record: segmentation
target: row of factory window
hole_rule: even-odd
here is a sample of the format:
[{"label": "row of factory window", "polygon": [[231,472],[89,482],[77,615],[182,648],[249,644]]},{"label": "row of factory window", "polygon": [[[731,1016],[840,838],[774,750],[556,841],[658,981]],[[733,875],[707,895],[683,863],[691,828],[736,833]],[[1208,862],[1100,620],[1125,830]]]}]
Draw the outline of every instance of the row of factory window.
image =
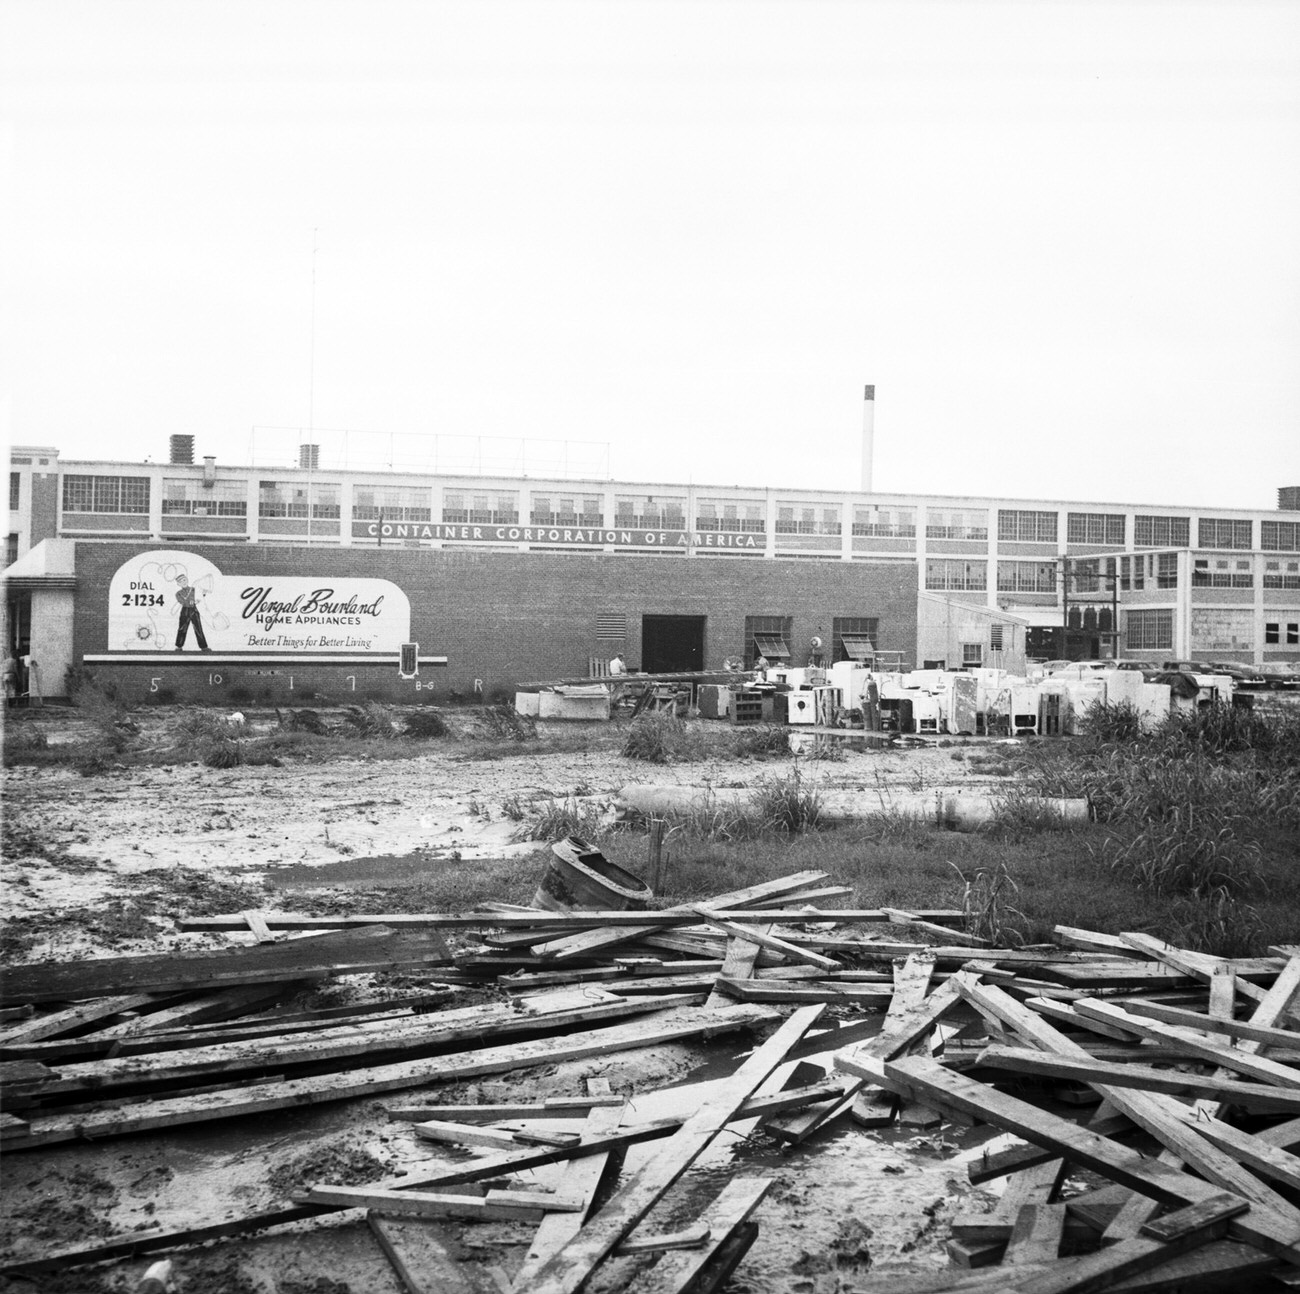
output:
[{"label": "row of factory window", "polygon": [[[62,500],[65,513],[149,514],[150,477],[64,475]],[[258,483],[258,516],[267,518],[338,519],[341,515],[342,485],[320,482],[262,481]],[[163,515],[247,516],[247,482],[221,478],[209,485],[196,478],[163,478]],[[354,487],[352,515],[356,520],[434,522],[432,487]],[[446,523],[519,525],[521,521],[518,491],[443,490],[440,521]],[[526,524],[596,528],[606,526],[604,498],[600,494],[532,493]],[[636,529],[688,529],[686,497],[616,494],[613,526]],[[697,499],[692,528],[702,530],[767,533],[767,507],[764,499]],[[843,511],[839,505],[777,502],[774,529],[777,535],[841,536]],[[918,508],[853,505],[851,531],[853,536],[913,539],[918,533]],[[995,512],[998,542],[1057,543],[1059,512],[1000,508]],[[1127,522],[1126,514],[1067,512],[1066,540],[1070,545],[1125,546]],[[988,541],[989,510],[925,508],[926,538]],[[1190,547],[1191,518],[1137,514],[1133,520],[1133,547]],[[1251,550],[1254,521],[1203,517],[1197,519],[1197,548]],[[1260,548],[1267,551],[1300,552],[1300,522],[1260,520]]]},{"label": "row of factory window", "polygon": [[[1152,656],[1157,653],[1173,651],[1173,611],[1164,609],[1134,609],[1126,612],[1124,628],[1125,654],[1138,658]],[[1266,646],[1300,646],[1300,622],[1264,622],[1264,642]]]}]

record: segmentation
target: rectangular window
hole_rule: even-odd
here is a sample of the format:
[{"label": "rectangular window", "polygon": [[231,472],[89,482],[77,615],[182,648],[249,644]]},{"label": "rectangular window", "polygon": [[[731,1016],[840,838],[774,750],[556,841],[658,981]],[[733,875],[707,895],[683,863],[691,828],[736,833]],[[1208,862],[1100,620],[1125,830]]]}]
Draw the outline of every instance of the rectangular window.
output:
[{"label": "rectangular window", "polygon": [[998,542],[1020,542],[1053,543],[1057,542],[1058,516],[1056,512],[999,509],[998,514]]},{"label": "rectangular window", "polygon": [[874,657],[878,640],[878,619],[874,617],[834,617],[832,623],[833,650],[832,661],[854,660],[859,661],[870,661]]},{"label": "rectangular window", "polygon": [[1270,551],[1295,552],[1300,551],[1300,522],[1293,522],[1262,520],[1260,544],[1262,549]]},{"label": "rectangular window", "polygon": [[697,502],[696,529],[702,531],[765,533],[765,504],[760,500],[702,499]]},{"label": "rectangular window", "polygon": [[10,485],[9,506],[11,510],[16,510],[20,507],[21,487],[21,473],[17,472],[10,472]]},{"label": "rectangular window", "polygon": [[404,522],[427,523],[432,522],[432,489],[423,487],[371,486],[354,486],[353,491],[353,505],[352,514],[354,520],[381,520],[385,522]]},{"label": "rectangular window", "polygon": [[659,495],[618,495],[615,500],[615,527],[629,529],[659,530],[663,529],[686,530],[685,498]]},{"label": "rectangular window", "polygon": [[1067,516],[1067,541],[1072,544],[1122,546],[1125,542],[1125,514],[1076,513],[1071,511]]},{"label": "rectangular window", "polygon": [[1160,589],[1171,589],[1177,587],[1177,553],[1162,553],[1157,555],[1156,586]]},{"label": "rectangular window", "polygon": [[746,666],[751,668],[758,657],[763,655],[771,664],[788,660],[791,655],[789,644],[793,622],[792,617],[778,616],[747,616],[745,622],[746,644]]},{"label": "rectangular window", "polygon": [[988,513],[985,509],[967,510],[939,510],[927,508],[926,537],[935,539],[988,541]]},{"label": "rectangular window", "polygon": [[337,484],[310,482],[280,482],[263,480],[259,482],[259,517],[298,519],[339,519],[341,511],[341,487]]},{"label": "rectangular window", "polygon": [[987,590],[987,562],[958,559],[926,559],[926,588],[930,590],[979,591]]},{"label": "rectangular window", "polygon": [[962,654],[962,662],[964,666],[977,667],[981,666],[983,662],[983,651],[982,644],[977,642],[965,642],[961,644]]},{"label": "rectangular window", "polygon": [[916,508],[885,508],[863,505],[854,505],[852,532],[855,536],[900,538],[914,538],[916,534]]},{"label": "rectangular window", "polygon": [[1300,588],[1300,562],[1287,562],[1285,572],[1282,569],[1282,563],[1278,561],[1266,561],[1265,566],[1265,572],[1262,580],[1264,589],[1291,589]]},{"label": "rectangular window", "polygon": [[15,533],[10,533],[6,539],[5,567],[13,565],[18,560],[18,552],[19,536]]},{"label": "rectangular window", "polygon": [[63,508],[65,512],[88,512],[139,515],[149,513],[149,477],[92,476],[68,475],[63,478]]},{"label": "rectangular window", "polygon": [[243,517],[247,515],[247,482],[240,480],[218,480],[206,487],[198,478],[164,478],[162,484],[162,498],[161,507],[163,515],[218,516],[236,516]]},{"label": "rectangular window", "polygon": [[530,524],[545,526],[571,526],[585,528],[599,528],[603,526],[603,499],[599,496],[566,495],[548,496],[532,495],[530,507]]},{"label": "rectangular window", "polygon": [[785,503],[778,502],[775,533],[782,534],[839,536],[842,529],[839,506],[825,504]]},{"label": "rectangular window", "polygon": [[1287,645],[1295,645],[1300,644],[1300,622],[1288,622],[1286,629],[1286,639]]},{"label": "rectangular window", "polygon": [[1125,630],[1125,654],[1139,656],[1162,651],[1171,651],[1173,647],[1173,612],[1169,610],[1130,610],[1126,613]]},{"label": "rectangular window", "polygon": [[1202,517],[1198,521],[1198,547],[1205,549],[1250,549],[1252,545],[1252,523],[1248,520],[1219,519]]},{"label": "rectangular window", "polygon": [[1190,543],[1190,519],[1186,517],[1173,517],[1140,515],[1134,517],[1134,547],[1187,547]]},{"label": "rectangular window", "polygon": [[1265,628],[1264,640],[1266,645],[1275,645],[1280,643],[1280,622],[1265,622]]},{"label": "rectangular window", "polygon": [[442,509],[442,521],[446,523],[499,524],[512,525],[518,523],[518,501],[516,492],[492,492],[472,493],[444,490]]},{"label": "rectangular window", "polygon": [[999,561],[997,565],[997,588],[998,592],[1055,594],[1057,590],[1057,567],[1054,561]]}]

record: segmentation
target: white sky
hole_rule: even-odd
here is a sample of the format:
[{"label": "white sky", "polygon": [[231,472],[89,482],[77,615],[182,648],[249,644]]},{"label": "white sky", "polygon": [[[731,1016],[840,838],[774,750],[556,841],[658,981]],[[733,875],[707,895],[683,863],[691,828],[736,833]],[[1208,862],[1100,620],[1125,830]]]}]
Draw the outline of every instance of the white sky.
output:
[{"label": "white sky", "polygon": [[615,478],[856,489],[864,382],[876,384],[876,490],[1274,507],[1277,487],[1300,482],[1300,3],[990,3],[655,2],[219,0],[0,0],[0,210],[4,433],[11,442],[57,445],[65,457],[165,458],[171,432],[194,433],[197,454],[246,463],[255,426],[606,441]]}]

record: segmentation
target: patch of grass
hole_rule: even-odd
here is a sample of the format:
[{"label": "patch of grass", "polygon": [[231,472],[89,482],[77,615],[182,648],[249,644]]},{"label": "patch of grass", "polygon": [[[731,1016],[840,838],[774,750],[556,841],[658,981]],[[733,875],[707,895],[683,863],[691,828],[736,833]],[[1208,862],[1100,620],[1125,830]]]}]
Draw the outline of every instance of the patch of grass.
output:
[{"label": "patch of grass", "polygon": [[564,799],[543,799],[534,802],[530,811],[512,837],[515,841],[556,841],[572,834],[588,841],[598,838],[607,833],[606,816],[599,805],[570,796]]},{"label": "patch of grass", "polygon": [[423,710],[407,715],[404,720],[403,727],[404,735],[411,739],[424,740],[441,738],[448,735],[448,727],[441,715],[431,710]]},{"label": "patch of grass", "polygon": [[1024,914],[1012,903],[1019,889],[1010,873],[1005,859],[999,859],[995,864],[975,867],[968,875],[952,863],[962,885],[961,903],[966,933],[996,947],[1015,946],[1024,941],[1018,923],[1023,924]]},{"label": "patch of grass", "polygon": [[823,803],[817,791],[805,786],[797,764],[789,776],[762,779],[759,783],[753,797],[755,807],[761,818],[763,830],[794,833],[816,830],[822,825]]}]

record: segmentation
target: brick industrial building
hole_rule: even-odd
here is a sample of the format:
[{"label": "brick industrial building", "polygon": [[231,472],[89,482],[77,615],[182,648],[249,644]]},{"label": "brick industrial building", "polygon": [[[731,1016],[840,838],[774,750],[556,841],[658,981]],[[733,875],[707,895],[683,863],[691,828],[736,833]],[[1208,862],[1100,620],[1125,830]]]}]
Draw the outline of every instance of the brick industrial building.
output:
[{"label": "brick industrial building", "polygon": [[[273,700],[301,690],[413,700],[422,692],[508,693],[521,681],[586,674],[590,660],[620,652],[645,671],[720,668],[728,657],[749,663],[760,650],[802,665],[820,638],[826,661],[887,651],[909,665],[1022,664],[1027,654],[1199,658],[1253,663],[1300,660],[1300,512],[875,493],[870,488],[870,421],[867,417],[862,488],[820,491],[366,470],[335,466],[308,443],[292,468],[193,462],[192,437],[173,437],[169,463],[62,461],[54,447],[16,447],[11,454],[5,633],[10,649],[37,662],[43,694],[61,695],[69,668],[90,666],[134,692],[197,698],[224,691]],[[397,670],[403,643],[418,643],[419,672]],[[184,596],[195,603],[182,651],[175,648]]]}]

